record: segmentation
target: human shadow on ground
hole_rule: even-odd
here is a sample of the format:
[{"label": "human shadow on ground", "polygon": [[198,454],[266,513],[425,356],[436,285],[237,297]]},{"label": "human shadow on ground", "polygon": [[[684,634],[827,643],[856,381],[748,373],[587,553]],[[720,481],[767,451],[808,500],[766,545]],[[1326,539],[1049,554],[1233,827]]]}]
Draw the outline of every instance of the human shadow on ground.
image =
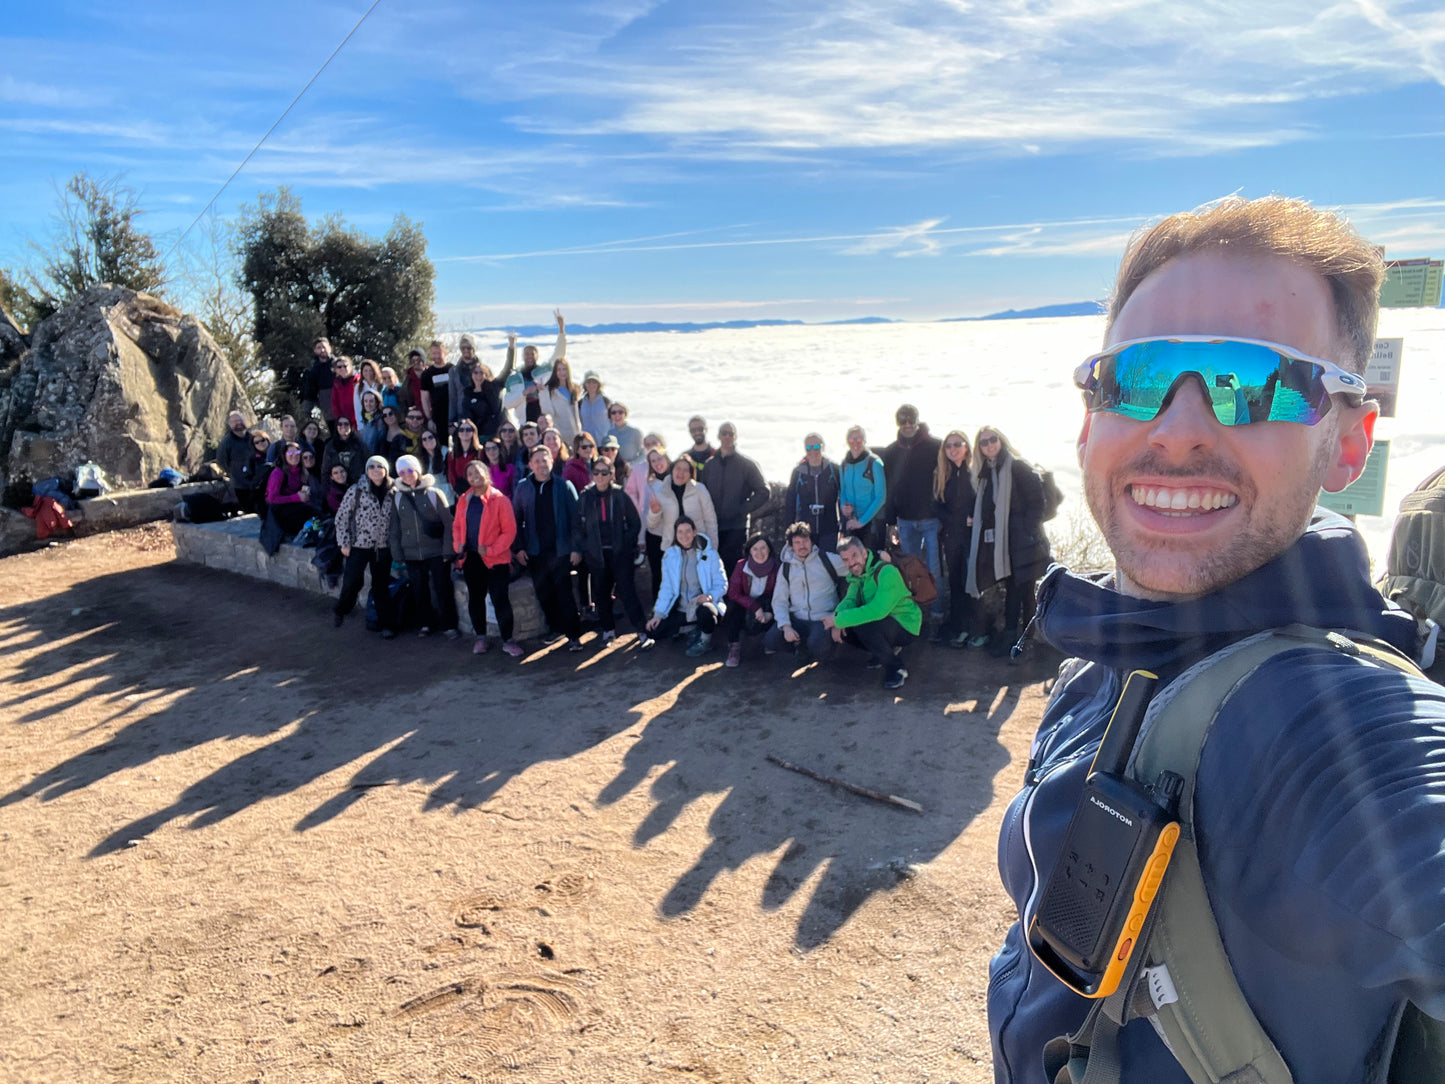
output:
[{"label": "human shadow on ground", "polygon": [[[610,806],[661,768],[648,790],[653,806],[634,830],[634,844],[644,847],[703,794],[725,795],[707,826],[711,839],[657,905],[662,915],[676,916],[696,908],[720,873],[782,849],[758,903],[765,911],[781,907],[821,870],[795,935],[800,948],[823,944],[871,895],[892,889],[911,867],[937,857],[990,802],[993,778],[1008,759],[996,736],[1028,683],[1047,678],[1048,666],[1019,669],[922,645],[912,647],[914,676],[901,695],[885,694],[859,654],[798,672],[791,658],[748,659],[740,669],[724,669],[716,658],[695,663],[669,644],[646,656],[629,649],[573,656],[555,649],[536,652],[521,664],[495,655],[478,660],[460,643],[404,637],[387,644],[353,623],[333,631],[326,600],[194,566],[173,563],[97,577],[37,601],[0,610],[0,649],[23,657],[0,687],[0,718],[21,729],[55,711],[80,707],[88,725],[63,737],[84,747],[0,797],[0,808],[31,797],[48,802],[169,756],[218,742],[248,738],[245,749],[202,773],[170,802],[118,826],[90,848],[91,857],[112,853],[170,823],[197,830],[338,772],[335,788],[293,826],[302,833],[337,817],[378,785],[421,784],[427,810],[476,808],[494,799],[507,783],[537,763],[567,760],[633,727],[638,737],[596,802]],[[768,754],[920,802],[924,815],[870,802],[768,763]],[[26,706],[36,693],[14,689],[21,682],[55,693],[74,685],[59,705]],[[545,695],[566,688],[580,708],[558,712]]]},{"label": "human shadow on ground", "polygon": [[[690,803],[711,792],[725,795],[709,820],[710,843],[658,904],[663,915],[677,916],[697,908],[720,873],[781,850],[758,901],[765,911],[782,907],[814,876],[819,877],[798,923],[794,942],[805,951],[825,943],[873,894],[890,890],[948,847],[992,801],[994,777],[1009,760],[997,734],[1018,703],[1025,685],[1047,677],[1047,661],[1016,669],[997,660],[918,644],[908,649],[915,676],[898,695],[880,689],[878,672],[865,669],[866,655],[844,648],[832,662],[801,667],[790,655],[749,660],[736,670],[714,664],[698,676],[674,711],[652,722],[626,755],[623,768],[598,796],[601,804],[616,802],[661,768],[649,789],[654,806],[636,830],[634,841],[640,847],[669,828]],[[768,760],[769,756],[924,806],[922,815],[794,773]]]},{"label": "human shadow on ground", "polygon": [[[113,852],[171,822],[200,829],[359,761],[362,766],[295,826],[303,832],[341,813],[375,785],[417,783],[431,787],[425,809],[478,807],[533,763],[573,756],[638,721],[624,696],[609,688],[588,711],[560,719],[544,707],[548,682],[575,680],[576,657],[540,650],[520,664],[501,655],[477,660],[462,643],[405,636],[389,643],[363,631],[359,620],[333,631],[326,601],[224,574],[182,565],[167,565],[98,577],[37,602],[0,611],[0,650],[23,651],[27,657],[0,688],[0,708],[15,727],[88,702],[103,717],[70,737],[86,747],[0,797],[0,808],[32,796],[47,802],[168,756],[221,740],[274,738],[232,757],[185,788],[172,803],[118,827],[91,849],[91,857]],[[44,682],[42,693],[73,684],[77,691],[57,705],[24,708],[37,695],[4,692],[20,683]],[[630,679],[619,672],[609,679],[623,689]]]}]

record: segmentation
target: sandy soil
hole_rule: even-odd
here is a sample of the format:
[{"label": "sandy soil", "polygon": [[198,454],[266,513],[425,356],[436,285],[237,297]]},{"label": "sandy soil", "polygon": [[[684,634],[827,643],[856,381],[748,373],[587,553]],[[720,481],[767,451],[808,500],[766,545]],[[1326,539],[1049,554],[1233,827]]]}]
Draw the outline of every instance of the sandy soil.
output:
[{"label": "sandy soil", "polygon": [[[730,672],[716,655],[698,667],[671,646],[639,658],[630,641],[579,656],[540,650],[519,663],[441,640],[380,642],[355,621],[333,632],[324,600],[176,563],[166,526],[89,539],[0,562],[0,966],[0,1079],[7,1081],[437,1081],[982,1082],[992,1079],[984,1011],[987,960],[1010,916],[993,861],[998,820],[1017,780],[1056,660],[1046,655],[1021,668],[920,645],[903,695],[885,695],[858,658],[823,668],[752,656]],[[773,765],[769,754],[922,803],[924,815],[862,799]]]}]

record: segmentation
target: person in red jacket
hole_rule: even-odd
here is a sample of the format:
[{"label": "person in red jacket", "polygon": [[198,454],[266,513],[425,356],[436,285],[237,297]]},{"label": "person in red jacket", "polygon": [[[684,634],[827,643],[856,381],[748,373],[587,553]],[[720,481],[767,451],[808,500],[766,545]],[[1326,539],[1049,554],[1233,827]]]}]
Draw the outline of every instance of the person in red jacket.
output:
[{"label": "person in red jacket", "polygon": [[490,471],[478,460],[467,464],[466,477],[469,488],[459,496],[452,522],[453,541],[468,588],[468,609],[476,635],[473,652],[480,655],[488,650],[486,600],[490,596],[502,640],[502,648],[509,656],[519,657],[525,652],[513,639],[513,614],[509,597],[511,548],[516,536],[515,516],[510,500],[492,485]]},{"label": "person in red jacket", "polygon": [[359,381],[353,369],[352,359],[342,356],[337,358],[331,393],[332,397],[331,402],[334,418],[346,417],[351,421],[353,428],[357,427],[356,407],[357,407],[355,391]]},{"label": "person in red jacket", "polygon": [[773,624],[773,615],[769,609],[780,565],[770,542],[760,533],[747,540],[745,556],[737,561],[730,575],[726,597],[727,605],[722,622],[729,644],[726,666],[735,667],[740,664],[743,632],[762,633]]}]

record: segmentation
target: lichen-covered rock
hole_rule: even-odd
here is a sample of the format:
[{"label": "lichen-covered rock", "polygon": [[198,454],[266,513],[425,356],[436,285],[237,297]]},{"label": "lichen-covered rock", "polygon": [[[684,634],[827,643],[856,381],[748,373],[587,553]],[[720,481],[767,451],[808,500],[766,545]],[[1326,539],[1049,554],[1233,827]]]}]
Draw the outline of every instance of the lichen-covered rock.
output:
[{"label": "lichen-covered rock", "polygon": [[98,463],[114,483],[141,487],[153,481],[164,466],[188,473],[198,468],[225,430],[226,414],[237,408],[250,415],[250,402],[222,353],[198,320],[147,294],[105,284],[87,290],[58,313],[38,325],[7,389],[0,390],[0,450],[5,456],[3,481],[35,480],[67,474],[87,459]]}]

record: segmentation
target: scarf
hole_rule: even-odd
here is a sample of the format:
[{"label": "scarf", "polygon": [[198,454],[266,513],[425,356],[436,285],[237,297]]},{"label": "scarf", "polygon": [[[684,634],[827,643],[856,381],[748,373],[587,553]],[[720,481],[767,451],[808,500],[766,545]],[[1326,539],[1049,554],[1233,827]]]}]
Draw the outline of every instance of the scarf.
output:
[{"label": "scarf", "polygon": [[[1008,520],[1013,477],[1012,458],[1001,448],[999,455],[985,468],[992,471],[992,494],[994,513],[993,569],[995,582],[1000,582],[1010,575]],[[973,514],[975,527],[971,539],[965,592],[977,599],[981,594],[977,579],[977,560],[980,543],[984,532],[982,528],[985,486],[981,483],[977,489]]]}]

